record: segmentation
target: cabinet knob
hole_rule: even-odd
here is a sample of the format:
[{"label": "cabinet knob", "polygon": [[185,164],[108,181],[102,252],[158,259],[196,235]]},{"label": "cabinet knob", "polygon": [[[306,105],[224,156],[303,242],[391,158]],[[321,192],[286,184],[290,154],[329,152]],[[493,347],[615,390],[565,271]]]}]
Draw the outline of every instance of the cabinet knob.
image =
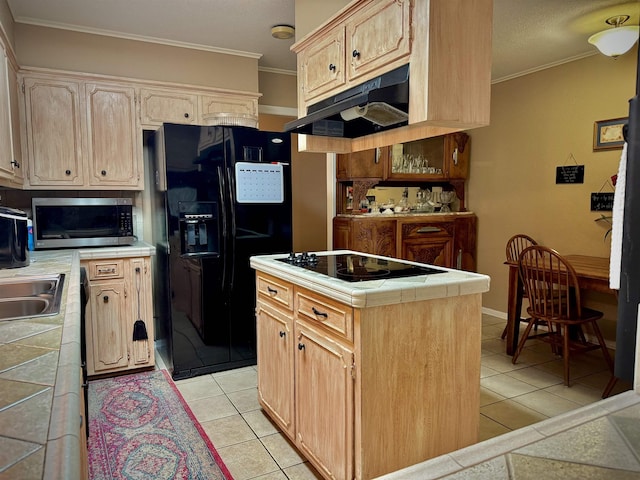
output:
[{"label": "cabinet knob", "polygon": [[69,176],[70,174],[71,176],[71,170],[68,169],[65,171],[65,175]]},{"label": "cabinet knob", "polygon": [[330,64],[329,65],[329,69],[330,71],[334,71],[335,73],[336,69],[336,66],[332,63]]},{"label": "cabinet knob", "polygon": [[108,303],[109,299],[110,298],[106,295],[104,296],[103,297],[103,301],[104,303]]},{"label": "cabinet knob", "polygon": [[359,58],[360,56],[360,52],[356,49],[355,48],[352,52],[353,59],[354,58]]},{"label": "cabinet knob", "polygon": [[299,343],[298,346],[298,350],[303,350],[305,349],[305,345],[303,343]]},{"label": "cabinet knob", "polygon": [[102,176],[106,176],[107,174],[106,170],[102,170],[101,173]]},{"label": "cabinet knob", "polygon": [[282,338],[286,336],[286,332],[282,331],[279,331],[279,336]]},{"label": "cabinet knob", "polygon": [[20,163],[14,159],[14,160],[11,161],[11,165],[15,167],[16,168],[20,168]]},{"label": "cabinet knob", "polygon": [[189,118],[190,114],[189,116],[189,113],[184,113],[184,118]]}]

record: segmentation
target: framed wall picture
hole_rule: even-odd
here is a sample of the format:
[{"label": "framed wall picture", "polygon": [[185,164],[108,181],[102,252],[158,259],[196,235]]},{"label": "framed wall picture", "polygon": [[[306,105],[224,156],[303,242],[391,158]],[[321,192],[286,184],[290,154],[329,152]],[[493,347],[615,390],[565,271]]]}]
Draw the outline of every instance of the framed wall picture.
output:
[{"label": "framed wall picture", "polygon": [[628,124],[628,117],[620,118],[598,121],[594,123],[593,151],[601,150],[622,149],[624,144],[623,127]]}]

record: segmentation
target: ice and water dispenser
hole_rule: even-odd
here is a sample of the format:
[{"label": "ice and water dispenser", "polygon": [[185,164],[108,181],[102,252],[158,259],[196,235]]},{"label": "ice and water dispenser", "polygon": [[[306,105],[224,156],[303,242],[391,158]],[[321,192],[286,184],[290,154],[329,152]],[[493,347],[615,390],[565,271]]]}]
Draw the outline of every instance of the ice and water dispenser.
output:
[{"label": "ice and water dispenser", "polygon": [[219,254],[219,232],[217,202],[179,202],[179,224],[181,243],[181,255],[210,254]]}]

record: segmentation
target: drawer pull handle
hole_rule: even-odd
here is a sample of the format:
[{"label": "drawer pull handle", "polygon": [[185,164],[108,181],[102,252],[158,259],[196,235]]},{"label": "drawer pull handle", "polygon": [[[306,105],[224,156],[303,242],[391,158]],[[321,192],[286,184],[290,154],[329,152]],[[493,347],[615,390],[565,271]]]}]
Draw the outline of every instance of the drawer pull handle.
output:
[{"label": "drawer pull handle", "polygon": [[277,295],[278,292],[277,289],[272,289],[271,287],[267,286],[267,290],[269,294],[276,295]]},{"label": "drawer pull handle", "polygon": [[279,331],[279,335],[282,339],[283,338],[286,336],[286,332],[282,331]]},{"label": "drawer pull handle", "polygon": [[418,228],[417,233],[429,233],[440,232],[441,230],[440,228],[436,227],[423,227],[419,229]]},{"label": "drawer pull handle", "polygon": [[109,299],[109,297],[105,295],[103,298],[103,302],[106,303],[108,303]]},{"label": "drawer pull handle", "polygon": [[299,343],[298,346],[298,350],[302,351],[303,350],[305,349],[305,345],[303,343]]},{"label": "drawer pull handle", "polygon": [[318,310],[314,307],[312,307],[312,310],[313,312],[316,316],[328,318],[328,314],[320,311]]}]

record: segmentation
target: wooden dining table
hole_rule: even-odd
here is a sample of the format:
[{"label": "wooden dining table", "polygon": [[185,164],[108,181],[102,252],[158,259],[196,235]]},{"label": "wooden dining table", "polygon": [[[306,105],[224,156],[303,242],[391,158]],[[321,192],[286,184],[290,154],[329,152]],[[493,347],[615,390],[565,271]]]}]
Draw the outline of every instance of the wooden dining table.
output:
[{"label": "wooden dining table", "polygon": [[[617,290],[609,289],[609,258],[580,255],[564,255],[563,257],[571,264],[575,271],[582,291],[593,291],[610,294],[617,296]],[[522,306],[523,290],[523,285],[518,272],[518,264],[514,262],[504,262],[509,267],[508,290],[508,304],[506,338],[506,351],[507,355],[513,355],[517,347],[519,336],[519,320]]]}]

